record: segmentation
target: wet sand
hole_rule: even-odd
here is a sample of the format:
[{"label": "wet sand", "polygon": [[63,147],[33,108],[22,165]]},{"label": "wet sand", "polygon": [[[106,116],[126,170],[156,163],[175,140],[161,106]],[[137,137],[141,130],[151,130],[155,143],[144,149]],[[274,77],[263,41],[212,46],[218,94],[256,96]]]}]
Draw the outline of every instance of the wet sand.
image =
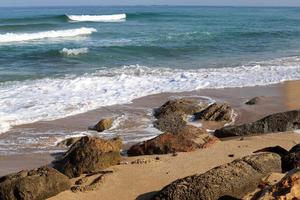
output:
[{"label": "wet sand", "polygon": [[[153,108],[158,107],[170,98],[187,97],[192,97],[201,98],[201,96],[206,96],[220,102],[227,102],[233,107],[238,115],[235,123],[239,124],[256,120],[269,114],[293,109],[300,108],[299,95],[300,81],[292,81],[274,85],[242,88],[216,89],[209,89],[189,92],[177,93],[168,93],[153,95],[134,100],[131,104],[113,106],[102,108],[77,115],[57,120],[45,122],[38,122],[24,125],[13,128],[10,132],[0,135],[0,140],[4,139],[20,132],[24,129],[30,129],[34,135],[35,132],[42,133],[46,135],[50,132],[65,132],[70,133],[75,132],[86,131],[88,127],[94,124],[101,118],[119,115],[124,113],[130,116],[124,125],[114,132],[122,134],[129,139],[139,133],[142,139],[143,134],[149,134],[147,128],[153,119],[149,114]],[[195,173],[199,173],[223,163],[229,162],[232,158],[228,158],[227,154],[231,153],[235,153],[236,157],[245,155],[261,147],[276,145],[282,145],[286,147],[290,147],[295,143],[300,142],[300,135],[296,134],[275,134],[249,138],[242,142],[237,140],[226,141],[222,142],[211,149],[203,150],[184,154],[172,159],[168,155],[163,157],[161,164],[158,163],[140,166],[116,166],[117,172],[112,175],[112,181],[108,176],[101,191],[90,194],[94,197],[90,198],[84,194],[75,194],[82,199],[97,199],[96,193],[100,196],[110,195],[109,197],[100,199],[119,199],[111,196],[111,193],[116,193],[119,185],[121,194],[127,196],[120,199],[130,199],[135,198],[139,195],[161,189],[161,187],[173,180]],[[20,155],[0,155],[0,176],[25,169],[29,169],[41,166],[47,164],[55,158],[49,153],[35,153],[30,150],[25,149]],[[258,105],[252,106],[245,105],[244,102],[256,96],[263,96],[262,100]],[[63,198],[69,199],[73,197],[71,192],[65,192]],[[179,169],[173,173],[163,174],[167,169],[174,170]],[[125,192],[126,185],[133,185],[126,191]],[[149,174],[149,171],[153,168],[153,173]],[[241,145],[248,146],[241,149]],[[148,186],[145,182],[152,183]],[[136,171],[135,175],[130,171]],[[163,159],[167,159],[166,164]]]}]

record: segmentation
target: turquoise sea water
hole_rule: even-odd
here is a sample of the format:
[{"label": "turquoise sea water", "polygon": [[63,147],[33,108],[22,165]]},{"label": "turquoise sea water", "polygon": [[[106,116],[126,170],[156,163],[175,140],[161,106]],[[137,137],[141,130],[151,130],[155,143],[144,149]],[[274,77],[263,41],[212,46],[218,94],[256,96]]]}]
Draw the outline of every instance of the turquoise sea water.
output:
[{"label": "turquoise sea water", "polygon": [[[151,6],[149,7],[76,7],[30,8],[0,8],[0,132],[5,132],[13,126],[43,120],[49,120],[80,113],[103,106],[129,102],[135,98],[155,93],[183,91],[205,88],[238,87],[276,83],[300,78],[300,8],[257,8],[235,7],[163,7]],[[126,19],[113,19],[113,14],[126,14]],[[87,21],[90,17],[81,15],[95,15],[98,20]],[[74,20],[71,15],[75,15],[81,20]],[[104,21],[102,15],[110,15]]]}]

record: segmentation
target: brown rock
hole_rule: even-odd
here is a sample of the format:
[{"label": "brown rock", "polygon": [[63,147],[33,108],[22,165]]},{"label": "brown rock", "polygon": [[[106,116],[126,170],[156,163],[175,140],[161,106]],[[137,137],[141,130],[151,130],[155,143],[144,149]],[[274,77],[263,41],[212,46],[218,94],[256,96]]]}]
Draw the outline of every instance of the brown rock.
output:
[{"label": "brown rock", "polygon": [[154,127],[164,132],[168,132],[172,133],[177,134],[179,129],[181,129],[187,124],[186,119],[186,115],[185,115],[181,113],[174,112],[167,115],[162,116],[157,120],[153,122]]},{"label": "brown rock", "polygon": [[192,115],[197,112],[200,112],[205,106],[206,108],[206,104],[203,104],[201,105],[198,100],[192,99],[185,98],[181,99],[171,100],[167,102],[155,111],[155,114],[154,114],[156,118],[159,118],[163,116],[171,114],[176,112],[188,115]]},{"label": "brown rock", "polygon": [[263,153],[261,154],[247,156],[241,159],[238,159],[228,164],[223,165],[210,170],[203,174],[190,176],[175,181],[161,190],[157,195],[152,198],[155,200],[213,200],[231,198],[241,198],[247,194],[247,193],[255,190],[259,184],[262,178],[273,172],[281,172],[281,163],[279,155],[271,153]]},{"label": "brown rock", "polygon": [[104,169],[112,165],[118,164],[121,160],[120,151],[122,146],[122,142],[120,139],[106,140],[94,137],[86,137],[88,136],[82,138],[71,146],[71,147],[66,153],[62,159],[54,162],[54,167],[66,175],[71,178],[80,176],[82,174]]},{"label": "brown rock", "polygon": [[300,198],[300,169],[295,169],[291,171],[275,185],[271,187],[268,187],[256,194],[256,200],[273,200],[277,199],[288,200],[296,200]]},{"label": "brown rock", "polygon": [[300,144],[298,144],[294,146],[286,155],[282,156],[282,164],[283,172],[289,171],[295,168],[300,168]]},{"label": "brown rock", "polygon": [[268,133],[283,132],[295,130],[300,128],[300,110],[295,110],[291,111],[286,112],[273,114],[266,117],[255,122],[250,123],[237,126],[229,126],[219,129],[215,131],[214,135],[218,137],[222,137],[241,136],[255,134],[261,134]]},{"label": "brown rock", "polygon": [[50,197],[54,196],[63,191],[70,189],[71,185],[69,178],[54,169],[50,167],[45,166],[34,170],[27,171],[21,171],[21,172],[5,176],[0,178],[0,200],[37,200],[46,199]]},{"label": "brown rock", "polygon": [[231,121],[232,119],[232,114],[233,110],[232,109],[229,105],[225,104],[221,104],[215,103],[211,105],[207,107],[207,108],[200,112],[195,114],[195,120],[199,120],[214,121]]},{"label": "brown rock", "polygon": [[207,134],[201,129],[190,125],[186,125],[177,132],[177,134],[173,134],[168,132],[166,132],[152,139],[132,146],[127,152],[129,156],[147,155],[160,154],[165,154],[177,152],[187,152],[192,151],[198,148],[206,148],[210,146],[218,141],[218,139]]},{"label": "brown rock", "polygon": [[95,130],[99,132],[103,132],[103,131],[111,128],[113,124],[113,119],[109,118],[105,119],[103,119],[98,122],[92,129],[91,127],[91,130]]}]

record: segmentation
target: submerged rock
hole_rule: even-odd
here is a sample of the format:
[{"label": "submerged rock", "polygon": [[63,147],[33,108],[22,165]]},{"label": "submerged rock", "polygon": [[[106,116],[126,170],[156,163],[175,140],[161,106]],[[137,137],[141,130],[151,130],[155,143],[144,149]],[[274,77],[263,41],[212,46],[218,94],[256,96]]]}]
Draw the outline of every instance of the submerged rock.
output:
[{"label": "submerged rock", "polygon": [[28,171],[28,170],[23,171],[2,177],[0,179],[0,200],[37,200],[46,199],[50,197],[54,196],[63,191],[70,189],[71,185],[70,181],[67,177],[56,170],[50,167],[45,166],[37,169]]},{"label": "submerged rock", "polygon": [[211,105],[207,107],[207,108],[200,112],[195,114],[195,120],[199,120],[214,121],[231,121],[232,119],[232,114],[233,110],[232,109],[229,105],[225,104],[223,104],[215,103]]},{"label": "submerged rock", "polygon": [[281,163],[279,155],[271,153],[263,153],[261,154],[247,156],[241,159],[238,159],[230,163],[212,169],[203,174],[190,176],[175,181],[161,190],[153,199],[156,200],[209,200],[226,199],[227,197],[234,198],[241,198],[247,194],[247,193],[255,190],[263,177],[267,176],[271,172],[281,172]]},{"label": "submerged rock", "polygon": [[281,199],[292,200],[296,200],[300,198],[300,169],[295,169],[291,171],[275,185],[270,187],[268,187],[261,191],[256,194],[256,200],[270,200]]},{"label": "submerged rock", "polygon": [[264,97],[255,97],[251,99],[244,103],[247,105],[255,105],[259,103],[262,99]]},{"label": "submerged rock", "polygon": [[98,122],[92,129],[91,127],[91,130],[95,130],[99,132],[103,132],[103,131],[111,128],[113,124],[113,119],[109,118],[105,119],[103,119]]},{"label": "submerged rock", "polygon": [[192,115],[195,113],[200,112],[205,106],[206,108],[206,104],[200,104],[198,100],[186,98],[183,98],[181,99],[172,100],[168,101],[159,108],[157,110],[156,109],[154,114],[156,118],[160,118],[163,116],[165,116],[174,113],[181,113],[187,115]]},{"label": "submerged rock", "polygon": [[68,138],[62,141],[57,144],[58,147],[69,147],[75,143],[83,137],[71,137],[73,138]]},{"label": "submerged rock", "polygon": [[187,125],[178,130],[176,134],[166,132],[152,139],[132,146],[127,152],[129,156],[147,155],[160,154],[165,154],[177,152],[187,152],[192,151],[198,148],[206,148],[219,141],[218,139],[205,133],[202,129],[193,126]]},{"label": "submerged rock", "polygon": [[122,141],[119,139],[106,140],[94,137],[89,137],[87,136],[82,138],[72,145],[70,149],[65,154],[62,159],[54,162],[54,168],[55,168],[66,175],[71,178],[80,176],[82,174],[104,169],[112,165],[117,165],[121,161],[121,157],[120,152],[122,145]]},{"label": "submerged rock", "polygon": [[241,136],[255,134],[271,133],[291,131],[300,128],[300,110],[292,110],[294,111],[290,111],[279,113],[273,114],[266,117],[257,121],[250,123],[237,126],[229,126],[216,130],[214,134],[215,136],[220,137]]}]

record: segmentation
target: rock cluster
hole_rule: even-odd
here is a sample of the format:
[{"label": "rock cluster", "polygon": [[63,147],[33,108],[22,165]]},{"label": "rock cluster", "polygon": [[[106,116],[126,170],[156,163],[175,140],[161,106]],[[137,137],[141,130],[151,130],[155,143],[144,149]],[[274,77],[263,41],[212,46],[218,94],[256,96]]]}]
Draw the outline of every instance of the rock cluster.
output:
[{"label": "rock cluster", "polygon": [[121,157],[120,152],[122,145],[122,141],[119,139],[106,140],[94,137],[89,137],[87,136],[82,138],[72,145],[70,149],[66,152],[62,159],[54,162],[54,167],[61,172],[71,178],[80,176],[82,174],[104,169],[112,165],[116,165],[121,161]]},{"label": "rock cluster", "polygon": [[292,110],[294,111],[290,111],[279,113],[273,114],[266,117],[257,121],[250,123],[237,126],[230,126],[224,127],[215,131],[214,135],[220,138],[225,137],[237,136],[241,136],[255,134],[271,133],[291,131],[300,128],[300,110]]},{"label": "rock cluster", "polygon": [[153,200],[195,200],[222,199],[231,197],[231,199],[236,198],[241,198],[247,194],[247,193],[255,190],[263,177],[272,172],[281,172],[281,161],[279,155],[271,153],[261,153],[263,154],[251,155],[234,161],[228,164],[223,165],[210,170],[203,174],[190,176],[182,179],[177,180],[162,189],[158,194],[153,197]]},{"label": "rock cluster", "polygon": [[0,178],[0,200],[37,200],[46,199],[59,193],[65,190],[70,189],[71,185],[70,181],[67,177],[56,170],[50,167],[45,166],[34,170],[27,171],[27,170],[17,173],[5,176]]}]

